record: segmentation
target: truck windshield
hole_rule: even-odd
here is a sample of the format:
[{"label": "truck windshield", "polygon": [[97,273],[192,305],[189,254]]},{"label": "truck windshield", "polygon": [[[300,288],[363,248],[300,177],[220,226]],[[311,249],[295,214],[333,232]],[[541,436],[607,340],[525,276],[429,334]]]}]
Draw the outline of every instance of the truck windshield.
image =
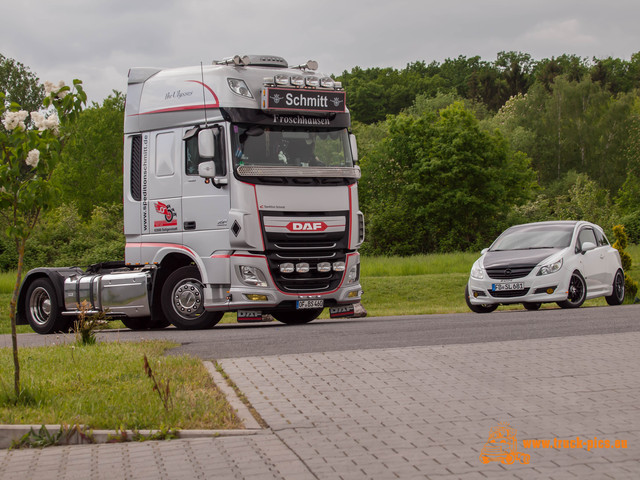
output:
[{"label": "truck windshield", "polygon": [[233,149],[235,166],[272,166],[285,167],[289,166],[302,167],[353,167],[353,162],[350,147],[349,136],[346,129],[322,129],[269,127],[241,124],[234,124],[233,129]]}]

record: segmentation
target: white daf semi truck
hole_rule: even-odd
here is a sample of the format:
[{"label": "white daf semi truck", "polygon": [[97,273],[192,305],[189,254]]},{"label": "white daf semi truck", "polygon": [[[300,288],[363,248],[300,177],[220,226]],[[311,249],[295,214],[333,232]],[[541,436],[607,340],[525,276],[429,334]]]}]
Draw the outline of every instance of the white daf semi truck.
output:
[{"label": "white daf semi truck", "polygon": [[239,319],[259,319],[266,313],[287,324],[302,324],[317,318],[326,307],[333,317],[353,315],[353,305],[361,300],[359,247],[364,239],[364,217],[359,210],[357,182],[360,176],[355,138],[349,133],[350,117],[341,85],[328,76],[318,74],[316,61],[291,67],[282,57],[251,55],[216,61],[211,65],[172,69],[134,68],[129,71],[124,127],[124,233],[126,238],[125,261],[93,265],[88,268],[38,268],[28,272],[20,290],[17,320],[43,334],[67,330],[82,308],[88,314],[103,312],[133,329],[161,328],[172,324],[181,329],[203,329],[213,327],[226,312],[236,312]]}]

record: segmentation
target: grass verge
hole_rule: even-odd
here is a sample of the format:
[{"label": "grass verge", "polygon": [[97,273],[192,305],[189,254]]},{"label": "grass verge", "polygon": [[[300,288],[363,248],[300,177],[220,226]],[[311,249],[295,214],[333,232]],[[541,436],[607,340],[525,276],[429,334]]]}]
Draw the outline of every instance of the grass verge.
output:
[{"label": "grass verge", "polygon": [[[132,430],[155,429],[163,426],[180,429],[222,429],[241,428],[241,424],[224,397],[216,387],[199,359],[185,356],[163,356],[165,351],[178,345],[172,342],[158,341],[146,341],[139,343],[101,343],[90,346],[63,345],[20,349],[22,400],[16,404],[13,394],[13,365],[10,347],[0,349],[0,424],[76,424],[95,429],[128,429]],[[146,354],[155,377],[168,382],[173,407],[166,409],[144,370],[143,359]]]},{"label": "grass verge", "polygon": [[[472,252],[459,252],[457,253],[422,255],[407,257],[362,257],[361,281],[364,291],[363,304],[371,316],[386,316],[468,312],[464,297],[464,288],[471,266],[480,254]],[[0,275],[0,334],[10,333],[9,314],[9,305],[15,274],[5,273]],[[628,273],[636,280],[640,280],[640,245],[631,245],[626,250],[636,262]],[[223,317],[222,323],[235,323],[236,315],[229,313]],[[605,305],[604,299],[589,300],[586,305]],[[108,323],[110,328],[125,328],[119,320]],[[33,332],[29,326],[18,326],[18,333]],[[519,304],[514,306],[501,306],[500,309],[522,308]],[[329,318],[329,313],[326,309],[320,318]]]}]

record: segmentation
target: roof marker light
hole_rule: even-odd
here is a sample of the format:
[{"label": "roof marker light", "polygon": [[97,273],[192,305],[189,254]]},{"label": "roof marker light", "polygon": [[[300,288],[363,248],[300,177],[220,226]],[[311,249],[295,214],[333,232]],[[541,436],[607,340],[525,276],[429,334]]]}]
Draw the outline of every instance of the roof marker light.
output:
[{"label": "roof marker light", "polygon": [[335,86],[335,81],[330,77],[324,77],[320,79],[320,86],[324,88],[334,88]]},{"label": "roof marker light", "polygon": [[280,85],[289,85],[290,81],[290,77],[286,75],[280,74],[276,75],[275,74],[274,80],[275,84]]},{"label": "roof marker light", "polygon": [[319,78],[317,77],[312,76],[310,77],[306,77],[305,80],[306,85],[310,87],[318,87],[319,85]]},{"label": "roof marker light", "polygon": [[292,85],[297,86],[304,86],[305,81],[304,77],[300,76],[292,76],[290,80]]}]

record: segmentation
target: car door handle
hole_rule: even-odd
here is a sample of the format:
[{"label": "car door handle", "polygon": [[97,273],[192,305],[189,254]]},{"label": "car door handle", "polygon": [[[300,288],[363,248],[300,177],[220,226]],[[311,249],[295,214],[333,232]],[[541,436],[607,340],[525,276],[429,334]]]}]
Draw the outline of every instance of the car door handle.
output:
[{"label": "car door handle", "polygon": [[185,231],[186,230],[195,230],[196,228],[196,222],[194,221],[185,221],[183,225]]}]

